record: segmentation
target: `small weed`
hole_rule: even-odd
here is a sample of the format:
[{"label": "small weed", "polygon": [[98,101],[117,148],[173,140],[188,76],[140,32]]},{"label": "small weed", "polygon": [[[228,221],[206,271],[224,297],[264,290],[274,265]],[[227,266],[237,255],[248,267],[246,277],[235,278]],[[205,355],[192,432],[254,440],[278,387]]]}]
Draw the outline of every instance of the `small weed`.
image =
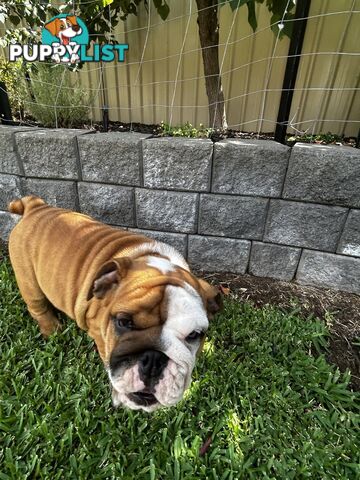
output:
[{"label": "small weed", "polygon": [[287,141],[292,142],[317,143],[318,144],[344,144],[344,138],[336,134],[333,134],[330,132],[327,133],[312,135],[308,134],[291,136],[287,138]]},{"label": "small weed", "polygon": [[201,123],[198,129],[188,122],[183,125],[179,126],[171,126],[165,122],[161,122],[159,129],[159,135],[162,136],[186,137],[189,138],[208,138],[214,130],[210,128],[205,128]]}]

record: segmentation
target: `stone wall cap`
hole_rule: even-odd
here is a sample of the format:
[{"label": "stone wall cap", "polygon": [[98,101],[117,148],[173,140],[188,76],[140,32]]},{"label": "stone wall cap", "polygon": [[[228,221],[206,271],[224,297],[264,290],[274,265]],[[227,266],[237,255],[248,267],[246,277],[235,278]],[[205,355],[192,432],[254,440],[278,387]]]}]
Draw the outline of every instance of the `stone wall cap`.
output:
[{"label": "stone wall cap", "polygon": [[292,147],[293,153],[296,153],[296,150],[302,149],[306,149],[316,151],[316,153],[325,152],[335,154],[342,153],[346,153],[352,156],[360,157],[360,149],[356,148],[346,145],[333,145],[313,144],[298,142]]},{"label": "stone wall cap", "polygon": [[241,147],[263,147],[264,149],[268,149],[280,151],[289,151],[291,147],[278,143],[273,140],[253,139],[229,138],[227,138],[215,143],[215,147],[220,146],[218,147],[223,147],[227,145],[231,145]]},{"label": "stone wall cap", "polygon": [[179,137],[175,137],[170,136],[166,137],[155,137],[151,138],[151,142],[159,142],[177,144],[181,144],[183,145],[187,143],[192,145],[192,146],[197,143],[204,143],[211,144],[213,143],[211,139],[205,138],[197,138]]},{"label": "stone wall cap", "polygon": [[0,124],[0,133],[17,133],[21,131],[30,131],[39,130],[43,130],[45,129],[40,127],[34,126],[26,126],[10,125],[6,125]]},{"label": "stone wall cap", "polygon": [[90,131],[93,135],[82,136],[82,140],[86,141],[91,140],[98,141],[99,139],[108,141],[115,140],[113,141],[126,140],[134,140],[139,141],[150,137],[153,135],[149,134],[136,132],[94,132]]},{"label": "stone wall cap", "polygon": [[59,137],[74,137],[78,135],[83,135],[92,133],[92,130],[80,129],[47,129],[39,129],[35,130],[31,129],[31,131],[19,131],[16,136],[21,138],[30,136],[32,137],[36,136],[41,137],[46,136],[47,138],[52,137],[54,138]]}]

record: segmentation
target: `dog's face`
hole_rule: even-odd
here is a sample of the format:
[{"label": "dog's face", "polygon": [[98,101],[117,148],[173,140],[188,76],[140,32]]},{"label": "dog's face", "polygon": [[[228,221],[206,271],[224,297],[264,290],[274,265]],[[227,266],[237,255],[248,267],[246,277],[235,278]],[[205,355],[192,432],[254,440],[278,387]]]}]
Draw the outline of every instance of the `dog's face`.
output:
[{"label": "dog's face", "polygon": [[107,370],[113,389],[112,396],[114,407],[122,404],[132,409],[142,409],[150,412],[162,406],[170,406],[176,404],[182,397],[191,380],[191,374],[194,367],[197,354],[201,349],[208,326],[208,317],[220,309],[220,295],[217,289],[163,258],[150,256],[145,259],[132,261],[127,258],[118,259],[105,264],[96,275],[89,296],[92,300],[89,310],[89,333],[95,340]]},{"label": "dog's face", "polygon": [[54,36],[60,39],[60,43],[64,45],[68,45],[72,38],[82,33],[82,28],[78,25],[76,17],[72,15],[62,18],[56,18],[50,22],[45,24],[45,28]]}]

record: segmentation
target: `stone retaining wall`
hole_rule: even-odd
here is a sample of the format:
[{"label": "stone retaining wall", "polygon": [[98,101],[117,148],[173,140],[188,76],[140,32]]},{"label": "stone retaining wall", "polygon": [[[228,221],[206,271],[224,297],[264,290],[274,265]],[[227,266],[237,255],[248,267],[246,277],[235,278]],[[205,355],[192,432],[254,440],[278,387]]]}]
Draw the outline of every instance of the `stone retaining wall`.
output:
[{"label": "stone retaining wall", "polygon": [[41,196],[50,204],[81,211],[112,225],[126,227],[172,244],[185,255],[192,265],[210,271],[224,271],[270,277],[289,281],[293,279],[302,284],[327,287],[360,293],[360,151],[349,147],[297,144],[292,149],[271,141],[227,139],[214,144],[208,139],[156,138],[136,133],[93,133],[83,130],[55,130],[0,126],[0,234],[5,241],[18,216],[6,212],[8,200],[31,193]]}]

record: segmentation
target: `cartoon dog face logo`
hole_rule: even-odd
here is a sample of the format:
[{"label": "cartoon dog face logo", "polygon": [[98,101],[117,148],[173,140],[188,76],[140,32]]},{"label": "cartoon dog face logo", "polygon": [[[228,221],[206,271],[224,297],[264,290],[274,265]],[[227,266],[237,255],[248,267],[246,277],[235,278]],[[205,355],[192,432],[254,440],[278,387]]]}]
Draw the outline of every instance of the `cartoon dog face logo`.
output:
[{"label": "cartoon dog face logo", "polygon": [[46,24],[45,24],[44,28],[48,30],[53,36],[57,37],[62,45],[68,45],[74,37],[82,33],[82,28],[78,24],[77,19],[74,15],[70,15],[63,18],[55,18]]},{"label": "cartoon dog face logo", "polygon": [[82,54],[87,48],[89,41],[89,34],[86,26],[82,19],[72,14],[59,14],[58,16],[54,17],[45,24],[42,30],[42,43],[45,45],[50,45],[52,48],[52,54],[51,58],[57,63],[61,62],[74,64],[79,61]]}]

